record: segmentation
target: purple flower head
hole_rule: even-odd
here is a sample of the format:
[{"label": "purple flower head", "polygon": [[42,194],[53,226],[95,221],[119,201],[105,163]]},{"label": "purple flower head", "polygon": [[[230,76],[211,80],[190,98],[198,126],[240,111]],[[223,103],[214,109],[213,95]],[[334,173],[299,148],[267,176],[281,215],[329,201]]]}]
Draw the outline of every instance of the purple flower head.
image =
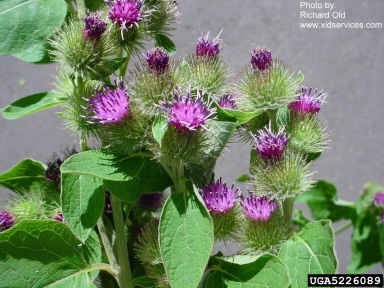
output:
[{"label": "purple flower head", "polygon": [[382,192],[377,192],[374,197],[374,202],[375,206],[382,207],[384,207],[384,193]]},{"label": "purple flower head", "polygon": [[154,210],[160,207],[162,203],[162,197],[164,195],[160,192],[154,192],[156,193],[145,194],[145,193],[141,195],[141,196],[139,199],[140,205],[149,210]]},{"label": "purple flower head", "polygon": [[64,219],[62,212],[58,212],[56,216],[55,215],[54,220],[64,223],[66,223],[66,221]]},{"label": "purple flower head", "polygon": [[200,194],[201,194],[207,208],[211,212],[215,214],[227,213],[229,211],[234,207],[236,200],[236,194],[238,193],[239,189],[234,190],[234,184],[229,188],[226,183],[222,184],[222,179],[221,177],[215,181],[217,182],[212,181],[210,184],[205,185],[203,189],[200,190]]},{"label": "purple flower head", "polygon": [[221,108],[225,108],[234,109],[236,108],[235,97],[236,96],[229,94],[225,94],[227,95],[223,95],[219,100],[218,103]]},{"label": "purple flower head", "polygon": [[107,23],[102,20],[100,12],[93,12],[95,13],[90,13],[84,20],[85,24],[85,28],[83,30],[83,34],[86,39],[95,40],[99,40],[101,36],[105,31],[107,27]]},{"label": "purple flower head", "polygon": [[324,101],[326,94],[323,93],[323,90],[319,91],[316,88],[311,96],[312,88],[303,87],[302,90],[302,95],[297,97],[296,101],[289,104],[288,107],[291,111],[299,115],[315,114],[315,113],[319,112]]},{"label": "purple flower head", "polygon": [[252,135],[255,141],[255,149],[258,154],[263,160],[267,162],[273,160],[279,160],[282,156],[285,150],[288,141],[288,137],[284,130],[283,126],[276,134],[271,131],[271,124],[269,128],[261,129],[258,131],[259,135],[257,136]]},{"label": "purple flower head", "polygon": [[89,121],[89,123],[94,124],[113,124],[120,123],[129,113],[129,95],[125,86],[122,80],[120,86],[113,90],[108,87],[104,87],[104,91],[97,91],[97,94],[92,97],[88,101],[91,107],[91,111],[93,112],[94,116],[84,116],[85,118],[96,119],[93,122]]},{"label": "purple flower head", "polygon": [[164,111],[168,113],[169,120],[168,123],[172,125],[176,129],[180,131],[191,131],[196,130],[203,126],[211,115],[215,113],[216,109],[208,107],[210,103],[204,103],[202,95],[200,95],[194,99],[191,99],[191,95],[189,92],[184,99],[183,94],[176,91],[174,93],[174,102],[162,102],[160,103]]},{"label": "purple flower head", "polygon": [[168,70],[169,64],[169,57],[167,51],[162,47],[156,47],[151,50],[147,51],[143,56],[146,58],[147,64],[150,70],[150,71],[154,72],[158,74],[162,74],[166,72]]},{"label": "purple flower head", "polygon": [[220,44],[222,40],[218,38],[220,34],[215,38],[208,37],[210,32],[208,32],[204,37],[202,36],[198,39],[195,51],[197,56],[204,57],[213,57],[217,55],[219,55],[218,54],[222,48]]},{"label": "purple flower head", "polygon": [[12,215],[9,212],[5,211],[1,211],[0,214],[0,232],[3,231],[4,231],[12,227],[14,223],[14,219]]},{"label": "purple flower head", "polygon": [[243,209],[246,216],[255,221],[267,221],[279,206],[276,200],[270,200],[265,197],[255,197],[252,192],[249,191],[249,196],[245,197],[240,194],[241,201],[241,205]]},{"label": "purple flower head", "polygon": [[265,70],[271,65],[272,61],[272,56],[270,51],[263,48],[257,47],[256,46],[251,54],[251,59],[250,63],[254,70]]},{"label": "purple flower head", "polygon": [[138,23],[144,18],[143,13],[139,12],[142,5],[142,1],[128,0],[115,0],[112,2],[106,2],[110,7],[108,14],[108,16],[111,20],[114,25],[119,25],[123,39],[123,31],[131,28],[134,26],[138,26]]},{"label": "purple flower head", "polygon": [[60,168],[62,164],[66,159],[75,154],[78,153],[75,148],[75,146],[74,145],[72,149],[67,148],[62,152],[64,156],[62,160],[56,153],[53,153],[52,157],[47,161],[47,168],[45,173],[45,177],[49,180],[56,183],[60,183],[61,177],[61,175]]}]

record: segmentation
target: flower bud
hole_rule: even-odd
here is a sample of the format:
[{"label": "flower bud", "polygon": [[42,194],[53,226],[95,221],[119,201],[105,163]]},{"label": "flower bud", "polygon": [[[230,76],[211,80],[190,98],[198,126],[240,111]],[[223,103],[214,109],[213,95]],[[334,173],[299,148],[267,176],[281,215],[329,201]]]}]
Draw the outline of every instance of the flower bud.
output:
[{"label": "flower bud", "polygon": [[102,20],[101,17],[101,13],[99,12],[93,12],[95,13],[90,13],[84,20],[85,24],[85,28],[83,29],[83,33],[84,37],[88,40],[92,40],[96,41],[100,40],[101,35],[104,33],[107,27],[107,23]]},{"label": "flower bud", "polygon": [[235,109],[236,108],[235,95],[229,94],[225,94],[219,99],[218,104],[221,108]]},{"label": "flower bud", "polygon": [[196,55],[200,57],[214,57],[219,54],[219,53],[222,48],[220,44],[222,40],[218,38],[218,36],[215,38],[209,37],[209,31],[204,37],[200,37],[197,42],[197,44],[195,50]]},{"label": "flower bud", "polygon": [[253,69],[256,70],[261,70],[263,71],[270,67],[272,63],[272,56],[270,50],[266,50],[265,48],[255,47],[252,52],[251,55],[251,59],[250,63]]},{"label": "flower bud", "polygon": [[53,219],[60,222],[65,223],[67,222],[65,221],[62,213],[62,212],[59,211]]},{"label": "flower bud", "polygon": [[274,133],[271,128],[271,122],[268,128],[260,129],[257,136],[253,136],[255,143],[255,149],[261,159],[262,158],[265,162],[275,161],[279,161],[282,157],[288,142],[288,135],[284,132],[284,128],[282,126],[277,133]]},{"label": "flower bud", "polygon": [[191,93],[187,93],[187,96],[184,98],[183,94],[176,91],[174,94],[174,102],[161,102],[160,106],[161,105],[164,111],[168,114],[169,124],[173,126],[176,130],[188,132],[197,130],[202,127],[203,127],[210,117],[216,112],[216,108],[210,108],[208,103],[204,103],[202,96],[202,94],[192,100]]},{"label": "flower bud", "polygon": [[168,70],[169,66],[169,57],[167,51],[162,47],[156,47],[151,50],[147,51],[147,52],[144,56],[147,62],[148,68],[149,66],[150,71],[159,74],[163,74]]},{"label": "flower bud", "polygon": [[301,91],[302,91],[302,94],[296,98],[296,101],[292,102],[288,105],[288,108],[294,113],[300,115],[314,114],[320,111],[322,105],[327,94],[323,93],[323,90],[319,91],[315,88],[313,95],[311,95],[312,89],[312,88],[303,87]]},{"label": "flower bud", "polygon": [[110,7],[108,14],[109,19],[111,19],[112,23],[118,26],[121,31],[122,40],[124,38],[123,32],[135,26],[137,27],[139,22],[143,19],[144,15],[140,10],[142,3],[141,1],[129,0],[115,0],[112,2],[106,2]]},{"label": "flower bud", "polygon": [[138,240],[135,244],[135,249],[137,253],[137,257],[140,259],[143,264],[148,265],[154,265],[162,263],[159,244],[158,239],[158,235],[159,219],[154,219],[143,226],[140,236],[138,236]]},{"label": "flower bud", "polygon": [[378,207],[384,207],[384,193],[380,191],[381,192],[377,192],[374,197],[374,205]]},{"label": "flower bud", "polygon": [[13,216],[7,211],[4,210],[0,212],[0,232],[3,231],[4,231],[12,227],[13,226],[15,221]]},{"label": "flower bud", "polygon": [[84,118],[95,119],[95,121],[89,121],[89,123],[98,124],[114,124],[122,122],[124,118],[128,116],[129,112],[129,97],[127,89],[124,85],[123,81],[121,81],[120,86],[113,90],[108,87],[104,87],[104,91],[99,91],[91,98],[88,101],[91,107],[90,111],[95,115],[91,116],[84,116]]},{"label": "flower bud", "polygon": [[152,210],[153,211],[162,206],[163,202],[163,196],[162,192],[156,192],[152,193],[146,193],[142,194],[140,198],[139,197],[139,202],[142,207],[148,210]]}]

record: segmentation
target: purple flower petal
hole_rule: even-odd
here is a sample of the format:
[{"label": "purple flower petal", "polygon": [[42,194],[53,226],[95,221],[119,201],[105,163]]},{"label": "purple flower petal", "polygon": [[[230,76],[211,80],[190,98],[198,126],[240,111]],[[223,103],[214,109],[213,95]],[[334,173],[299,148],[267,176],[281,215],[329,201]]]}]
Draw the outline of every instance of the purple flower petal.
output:
[{"label": "purple flower petal", "polygon": [[270,200],[265,197],[255,197],[252,192],[249,192],[249,196],[245,197],[241,195],[240,197],[242,201],[240,203],[244,210],[244,212],[249,219],[256,221],[267,221],[279,206],[276,200]]}]

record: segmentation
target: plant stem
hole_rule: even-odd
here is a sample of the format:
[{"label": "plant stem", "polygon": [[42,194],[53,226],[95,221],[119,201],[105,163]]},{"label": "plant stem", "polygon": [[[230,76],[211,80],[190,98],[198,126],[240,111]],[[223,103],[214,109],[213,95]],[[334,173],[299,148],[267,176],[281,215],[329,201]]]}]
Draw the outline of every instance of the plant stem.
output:
[{"label": "plant stem", "polygon": [[78,13],[79,18],[81,19],[86,17],[86,12],[85,1],[83,0],[76,0],[76,2]]},{"label": "plant stem", "polygon": [[116,279],[118,272],[114,269],[108,264],[102,263],[97,263],[99,264],[94,264],[87,267],[82,272],[86,271],[87,272],[93,271],[96,270],[103,270],[108,272],[109,273]]},{"label": "plant stem", "polygon": [[119,75],[120,77],[124,77],[126,73],[127,69],[130,59],[131,53],[127,51],[124,54],[126,55],[121,54],[123,55],[120,56],[125,57],[123,56],[127,57],[127,58],[120,68],[119,69]]},{"label": "plant stem", "polygon": [[334,234],[336,235],[350,227],[353,224],[352,221],[348,221],[348,222],[338,228],[334,230]]},{"label": "plant stem", "polygon": [[269,109],[271,110],[267,110],[266,112],[268,116],[271,123],[271,127],[272,131],[276,132],[278,131],[277,118],[277,113],[278,109]]},{"label": "plant stem", "polygon": [[284,218],[286,222],[287,223],[291,224],[292,222],[292,212],[293,204],[295,199],[296,198],[292,197],[284,200],[282,204],[283,204],[283,210]]},{"label": "plant stem", "polygon": [[113,251],[113,249],[109,240],[107,234],[102,217],[104,216],[101,216],[98,221],[97,224],[97,225],[100,235],[102,242],[110,264],[114,270],[118,271],[119,267]]},{"label": "plant stem", "polygon": [[119,286],[123,288],[133,288],[131,271],[127,246],[127,242],[126,238],[123,214],[121,201],[118,198],[111,194],[111,198],[113,214],[115,230],[116,234],[116,243],[117,247],[118,261],[120,268],[118,274],[118,278]]}]

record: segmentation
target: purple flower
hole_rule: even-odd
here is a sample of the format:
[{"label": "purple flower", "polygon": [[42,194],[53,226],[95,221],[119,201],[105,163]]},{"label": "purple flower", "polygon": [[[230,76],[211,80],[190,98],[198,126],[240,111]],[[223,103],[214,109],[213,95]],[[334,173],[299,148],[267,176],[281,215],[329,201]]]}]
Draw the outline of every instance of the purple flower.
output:
[{"label": "purple flower", "polygon": [[222,48],[220,44],[221,43],[221,39],[217,38],[220,36],[218,36],[214,38],[209,37],[209,31],[205,36],[198,39],[195,51],[197,56],[203,57],[207,56],[208,57],[213,57],[217,55],[219,55],[218,54]]},{"label": "purple flower", "polygon": [[83,30],[83,34],[86,39],[96,40],[96,41],[100,39],[101,36],[105,31],[107,27],[107,23],[102,20],[100,12],[93,12],[95,13],[90,13],[84,20],[85,24],[85,28]]},{"label": "purple flower", "polygon": [[162,193],[160,192],[154,192],[156,193],[145,194],[145,193],[141,195],[141,196],[139,199],[140,204],[145,208],[150,210],[154,210],[160,207],[162,203]]},{"label": "purple flower", "polygon": [[272,133],[271,126],[268,128],[258,130],[259,135],[257,136],[252,135],[255,141],[255,149],[258,154],[263,160],[267,162],[273,160],[280,160],[285,150],[287,144],[288,138],[287,134],[283,132],[284,130],[283,126],[276,134]]},{"label": "purple flower", "polygon": [[144,15],[140,11],[142,4],[140,1],[128,0],[114,0],[112,3],[108,2],[107,3],[110,7],[108,14],[108,16],[111,20],[114,25],[119,25],[123,39],[123,31],[131,28],[134,26],[138,26],[138,23],[143,19]]},{"label": "purple flower", "polygon": [[219,99],[218,104],[221,108],[225,108],[234,109],[236,108],[235,97],[236,96],[229,94],[225,94],[227,95],[224,95]]},{"label": "purple flower", "polygon": [[47,164],[47,168],[45,173],[45,177],[49,180],[56,183],[60,183],[61,177],[61,175],[60,168],[62,164],[66,159],[75,154],[78,153],[75,148],[74,145],[72,149],[66,148],[66,150],[62,152],[64,156],[62,160],[56,153],[53,153],[52,157],[48,160]]},{"label": "purple flower", "polygon": [[270,51],[263,48],[257,47],[256,46],[251,54],[251,59],[250,63],[254,70],[265,70],[271,65],[272,61],[272,56]]},{"label": "purple flower", "polygon": [[56,216],[55,215],[54,220],[64,223],[66,223],[66,221],[64,219],[62,212],[58,212]]},{"label": "purple flower", "polygon": [[326,94],[323,93],[323,90],[319,91],[315,88],[313,96],[312,94],[311,96],[312,88],[303,87],[302,90],[302,95],[298,97],[297,97],[296,101],[289,104],[288,107],[291,111],[299,115],[315,114],[316,113],[321,110],[321,105],[323,104]]},{"label": "purple flower", "polygon": [[161,74],[165,73],[168,69],[169,65],[169,58],[168,54],[164,48],[162,47],[156,47],[151,50],[147,51],[147,53],[143,55],[146,59],[149,69],[153,72],[158,73],[156,74]]},{"label": "purple flower", "polygon": [[120,123],[129,113],[129,95],[126,88],[125,89],[124,84],[121,80],[120,86],[113,90],[108,87],[104,87],[104,91],[97,91],[97,94],[92,97],[91,99],[87,100],[91,106],[91,110],[94,114],[94,116],[85,116],[83,117],[93,119],[97,120],[93,122],[89,121],[89,123],[94,124],[113,124]]},{"label": "purple flower", "polygon": [[211,212],[215,214],[227,213],[229,211],[234,207],[236,200],[236,194],[238,193],[239,189],[234,190],[234,184],[229,188],[226,183],[222,184],[222,179],[221,177],[215,181],[217,182],[212,181],[210,184],[205,185],[203,189],[200,190],[200,194],[201,194],[207,208]]},{"label": "purple flower", "polygon": [[242,200],[240,204],[243,208],[244,212],[249,219],[256,221],[267,221],[279,206],[276,200],[270,200],[265,197],[255,197],[252,192],[249,191],[249,196],[245,197],[240,195],[241,200]]},{"label": "purple flower", "polygon": [[382,192],[377,192],[374,197],[374,204],[379,207],[384,207],[384,193]]},{"label": "purple flower", "polygon": [[182,93],[174,92],[174,102],[161,102],[163,110],[167,112],[169,119],[168,123],[172,125],[176,129],[182,131],[191,131],[196,130],[203,126],[211,115],[215,113],[216,109],[214,108],[210,109],[209,104],[203,102],[202,95],[200,95],[194,99],[191,100],[191,95],[192,94],[188,93],[184,100]]},{"label": "purple flower", "polygon": [[0,212],[0,232],[3,231],[4,231],[12,227],[14,223],[14,219],[12,215],[8,212],[4,210]]}]

